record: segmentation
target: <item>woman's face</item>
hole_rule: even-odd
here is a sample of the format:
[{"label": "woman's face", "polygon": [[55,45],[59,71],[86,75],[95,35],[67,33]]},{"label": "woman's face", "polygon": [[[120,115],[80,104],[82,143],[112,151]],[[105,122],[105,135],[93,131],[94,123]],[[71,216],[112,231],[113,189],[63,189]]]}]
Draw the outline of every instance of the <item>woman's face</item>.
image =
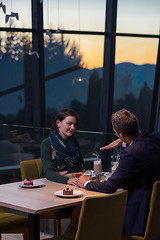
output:
[{"label": "woman's face", "polygon": [[70,136],[72,136],[76,129],[77,121],[75,117],[71,116],[67,116],[64,120],[60,121],[61,120],[57,120],[56,123],[59,129],[59,133],[63,139],[67,139]]}]

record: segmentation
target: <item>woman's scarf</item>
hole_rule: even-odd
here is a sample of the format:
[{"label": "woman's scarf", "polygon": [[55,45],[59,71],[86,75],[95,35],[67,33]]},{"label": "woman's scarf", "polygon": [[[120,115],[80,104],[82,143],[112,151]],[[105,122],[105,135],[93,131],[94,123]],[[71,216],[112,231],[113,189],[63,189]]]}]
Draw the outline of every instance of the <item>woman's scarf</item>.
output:
[{"label": "woman's scarf", "polygon": [[51,133],[50,136],[49,136],[52,149],[52,157],[53,167],[55,171],[59,171],[66,170],[71,167],[75,167],[77,165],[79,156],[79,150],[77,145],[76,145],[74,140],[72,136],[67,138],[65,141],[59,134]]}]

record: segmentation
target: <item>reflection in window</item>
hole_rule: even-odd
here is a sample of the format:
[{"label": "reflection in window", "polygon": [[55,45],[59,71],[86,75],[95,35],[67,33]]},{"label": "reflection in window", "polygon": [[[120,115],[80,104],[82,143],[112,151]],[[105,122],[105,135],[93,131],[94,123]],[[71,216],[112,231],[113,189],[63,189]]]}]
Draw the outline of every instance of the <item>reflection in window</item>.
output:
[{"label": "reflection in window", "polygon": [[[6,14],[1,15],[0,27],[8,27],[25,28],[31,28],[31,0],[22,0],[24,1],[18,0],[11,0],[9,1],[3,1],[4,4],[5,2],[6,8]],[[10,17],[6,23],[6,15],[10,15],[11,15],[11,12],[18,13],[19,20],[17,22],[17,18],[15,17]]]},{"label": "reflection in window", "polygon": [[137,38],[139,39],[125,38],[117,38],[116,53],[116,61],[118,62],[115,67],[115,74],[114,97],[114,111],[118,110],[124,107],[132,111],[136,114],[140,121],[140,125],[143,130],[147,130],[149,126],[149,123],[151,107],[153,90],[155,73],[155,66],[157,55],[158,44],[158,40],[154,39],[145,39]]},{"label": "reflection in window", "polygon": [[[88,130],[99,130],[100,103],[102,75],[103,50],[104,38],[100,36],[81,36],[81,42],[86,43],[79,46],[79,36],[72,36],[60,35],[60,37],[53,37],[57,34],[51,34],[53,35],[52,39],[48,37],[47,43],[45,45],[45,58],[46,80],[45,88],[46,92],[46,112],[47,126],[50,127],[54,117],[57,111],[64,107],[70,107],[78,113],[80,117],[80,128]],[[98,58],[94,57],[92,63],[92,57],[90,58],[91,60],[87,62],[87,58],[89,59],[87,55],[89,52]],[[88,47],[91,51],[83,51],[83,47],[87,48]],[[80,77],[83,81],[77,81]],[[96,59],[96,65],[94,59]],[[91,65],[93,69],[91,71]],[[47,36],[44,38],[47,39]]]},{"label": "reflection in window", "polygon": [[11,32],[1,32],[1,52],[0,67],[1,71],[0,92],[0,110],[1,122],[19,124],[24,124],[24,120],[26,116],[24,116],[24,106],[32,101],[25,101],[27,92],[27,89],[24,95],[24,89],[30,77],[31,68],[28,67],[28,63],[26,58],[24,58],[24,52],[29,50],[31,47],[31,34],[27,33]]},{"label": "reflection in window", "polygon": [[25,102],[24,95],[24,90],[20,90],[22,91],[16,91],[10,94],[5,94],[4,96],[0,96],[0,122],[6,123],[17,124],[24,124],[24,120],[25,116],[24,111],[24,106]]}]

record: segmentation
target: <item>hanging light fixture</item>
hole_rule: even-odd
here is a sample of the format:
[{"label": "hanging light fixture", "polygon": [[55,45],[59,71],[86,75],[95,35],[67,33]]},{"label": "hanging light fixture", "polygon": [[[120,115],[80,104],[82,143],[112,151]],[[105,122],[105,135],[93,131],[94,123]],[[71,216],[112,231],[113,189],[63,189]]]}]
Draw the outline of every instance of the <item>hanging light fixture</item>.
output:
[{"label": "hanging light fixture", "polygon": [[[28,56],[36,55],[36,56],[39,60],[39,55],[37,51],[29,49],[28,51],[23,51],[22,53],[22,57],[24,57],[24,55],[30,55]],[[31,29],[31,21],[29,17],[29,26]],[[31,12],[31,7],[29,7],[29,13],[32,13]],[[31,14],[29,14],[29,15],[30,15]]]},{"label": "hanging light fixture", "polygon": [[59,0],[58,0],[57,5],[58,12],[57,10],[58,14],[57,17],[58,27],[56,31],[56,33],[61,33],[62,30],[61,29],[59,26]]},{"label": "hanging light fixture", "polygon": [[5,5],[1,2],[0,4],[0,8],[2,8],[4,14],[6,14],[6,5]]},{"label": "hanging light fixture", "polygon": [[[76,81],[78,82],[82,82],[85,81],[88,85],[88,81],[87,78],[85,78],[81,76],[77,77],[79,78],[74,78],[72,82],[72,84],[73,86]],[[82,65],[80,64],[81,60],[80,51],[81,47],[80,44],[81,46],[80,42],[81,44],[80,34],[79,32],[79,64],[78,64],[81,69]],[[79,12],[78,16],[79,30],[80,33],[80,0],[78,0],[78,14]]]},{"label": "hanging light fixture", "polygon": [[87,85],[88,83],[88,82],[87,78],[82,78],[80,75],[78,78],[74,78],[72,82],[72,84],[73,86],[76,81],[79,82],[86,81]]},{"label": "hanging light fixture", "polygon": [[46,29],[45,34],[49,36],[51,39],[52,35],[52,34],[50,30],[49,29],[49,13],[48,0],[47,1],[47,31]]},{"label": "hanging light fixture", "polygon": [[18,12],[13,12],[12,9],[12,0],[11,1],[11,14],[6,14],[5,19],[5,23],[7,24],[10,18],[10,17],[14,17],[18,20],[19,20],[19,16]]},{"label": "hanging light fixture", "polygon": [[30,56],[35,54],[38,59],[39,57],[39,55],[37,51],[28,50],[30,51],[26,52],[28,51],[24,51],[23,54],[25,54],[30,55]]}]

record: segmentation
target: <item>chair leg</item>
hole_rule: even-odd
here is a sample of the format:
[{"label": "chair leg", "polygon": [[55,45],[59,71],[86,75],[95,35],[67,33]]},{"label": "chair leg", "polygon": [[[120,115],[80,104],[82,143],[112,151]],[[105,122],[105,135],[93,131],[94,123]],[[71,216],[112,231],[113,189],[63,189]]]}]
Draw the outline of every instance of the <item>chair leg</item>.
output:
[{"label": "chair leg", "polygon": [[57,220],[58,230],[58,236],[61,236],[61,220],[59,220],[61,219]]},{"label": "chair leg", "polygon": [[0,234],[0,240],[1,240],[1,232]]},{"label": "chair leg", "polygon": [[54,231],[54,237],[57,237],[58,236],[57,231],[57,222],[55,218],[54,220],[54,227],[53,225]]},{"label": "chair leg", "polygon": [[[29,240],[29,232],[27,228],[24,232],[23,230],[23,240]],[[1,239],[0,238],[0,240],[1,240]]]},{"label": "chair leg", "polygon": [[61,220],[59,219],[54,219],[54,237],[62,236],[61,235]]}]

